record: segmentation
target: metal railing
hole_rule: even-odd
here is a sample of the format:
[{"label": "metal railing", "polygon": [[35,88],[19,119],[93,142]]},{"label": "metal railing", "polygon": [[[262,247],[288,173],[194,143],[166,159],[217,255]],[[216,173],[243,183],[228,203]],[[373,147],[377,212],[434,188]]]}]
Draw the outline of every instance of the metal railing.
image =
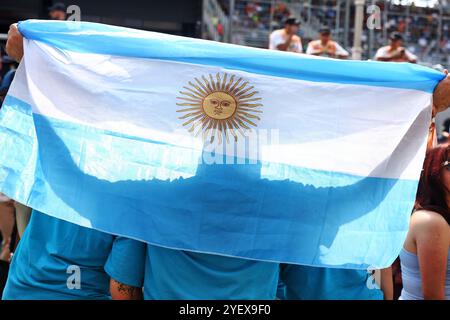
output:
[{"label": "metal railing", "polygon": [[230,38],[229,21],[229,17],[225,14],[217,0],[203,0],[203,38],[223,42]]}]

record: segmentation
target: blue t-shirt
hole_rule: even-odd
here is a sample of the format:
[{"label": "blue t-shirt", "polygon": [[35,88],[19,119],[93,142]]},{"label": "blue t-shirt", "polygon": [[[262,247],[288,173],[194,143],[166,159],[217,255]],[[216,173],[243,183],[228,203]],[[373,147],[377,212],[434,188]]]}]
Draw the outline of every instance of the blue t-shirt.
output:
[{"label": "blue t-shirt", "polygon": [[56,299],[110,299],[109,284],[110,276],[116,280],[127,285],[139,287],[143,283],[144,262],[146,245],[140,242],[107,234],[94,230],[82,227],[48,216],[37,211],[33,211],[29,224],[26,229],[13,257],[6,286],[3,295],[3,299],[35,299],[39,300]]},{"label": "blue t-shirt", "polygon": [[383,292],[377,287],[375,287],[370,274],[365,270],[325,268],[282,264],[280,272],[280,286],[284,287],[278,291],[278,298],[290,300],[383,300]]},{"label": "blue t-shirt", "polygon": [[167,300],[178,299],[207,300],[224,299],[222,300],[250,299],[273,300],[276,294],[279,275],[279,264],[206,254],[175,250],[148,245],[144,287],[144,299]]}]

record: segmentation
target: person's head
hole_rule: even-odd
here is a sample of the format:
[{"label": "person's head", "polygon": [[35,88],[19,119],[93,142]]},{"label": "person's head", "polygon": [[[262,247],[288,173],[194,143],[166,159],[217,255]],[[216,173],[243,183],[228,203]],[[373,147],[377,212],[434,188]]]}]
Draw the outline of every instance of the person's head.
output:
[{"label": "person's head", "polygon": [[62,3],[59,2],[54,4],[48,8],[49,12],[49,16],[51,20],[66,20],[66,6]]},{"label": "person's head", "polygon": [[287,18],[285,22],[285,28],[286,32],[291,34],[295,34],[299,31],[300,23],[296,18]]},{"label": "person's head", "polygon": [[324,27],[319,30],[320,38],[320,39],[323,43],[327,43],[331,38],[331,32],[329,28],[328,27]]},{"label": "person's head", "polygon": [[449,208],[446,201],[450,194],[450,144],[442,144],[428,151],[426,155],[419,183],[415,206],[415,210],[425,209],[439,213],[450,223]]},{"label": "person's head", "polygon": [[404,40],[402,35],[401,34],[397,32],[392,32],[394,33],[391,33],[389,38],[390,42],[390,46],[395,49],[396,48],[401,47],[403,44],[403,40]]}]

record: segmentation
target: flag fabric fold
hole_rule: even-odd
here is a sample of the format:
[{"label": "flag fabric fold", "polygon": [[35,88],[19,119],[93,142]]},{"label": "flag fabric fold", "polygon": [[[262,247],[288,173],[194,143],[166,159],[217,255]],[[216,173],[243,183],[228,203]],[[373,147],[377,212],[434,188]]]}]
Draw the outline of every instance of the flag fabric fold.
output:
[{"label": "flag fabric fold", "polygon": [[426,147],[433,89],[444,75],[431,69],[410,64],[334,60],[232,45],[91,23],[27,20],[18,25],[24,37],[25,54],[0,113],[0,192],[43,213],[83,226],[140,240],[163,247],[267,261],[345,268],[387,267],[399,253],[406,235]]}]

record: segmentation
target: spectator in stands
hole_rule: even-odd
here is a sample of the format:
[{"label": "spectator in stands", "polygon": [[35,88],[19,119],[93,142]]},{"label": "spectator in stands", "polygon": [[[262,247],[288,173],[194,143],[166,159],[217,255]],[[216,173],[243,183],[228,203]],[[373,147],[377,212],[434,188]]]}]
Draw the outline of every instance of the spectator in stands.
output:
[{"label": "spectator in stands", "polygon": [[274,50],[287,51],[291,52],[302,53],[303,51],[301,39],[297,34],[299,30],[300,22],[295,18],[288,18],[285,22],[285,27],[282,29],[276,30],[271,33],[270,38],[269,49]]},{"label": "spectator in stands", "polygon": [[403,46],[403,36],[397,32],[393,32],[390,36],[390,45],[382,47],[377,51],[375,56],[375,60],[381,61],[398,62],[405,62],[416,63],[418,58]]},{"label": "spectator in stands", "polygon": [[417,194],[417,198],[406,241],[400,254],[403,289],[399,300],[450,299],[450,148],[449,144],[443,144],[427,152]]},{"label": "spectator in stands", "polygon": [[320,29],[320,39],[309,42],[306,52],[308,54],[327,57],[344,59],[348,57],[349,53],[336,42],[331,39],[331,30],[327,27],[323,27],[325,28]]},{"label": "spectator in stands", "polygon": [[58,2],[57,2],[48,8],[49,12],[49,16],[51,20],[62,20],[60,21],[66,20],[67,17],[66,8],[65,4]]}]

